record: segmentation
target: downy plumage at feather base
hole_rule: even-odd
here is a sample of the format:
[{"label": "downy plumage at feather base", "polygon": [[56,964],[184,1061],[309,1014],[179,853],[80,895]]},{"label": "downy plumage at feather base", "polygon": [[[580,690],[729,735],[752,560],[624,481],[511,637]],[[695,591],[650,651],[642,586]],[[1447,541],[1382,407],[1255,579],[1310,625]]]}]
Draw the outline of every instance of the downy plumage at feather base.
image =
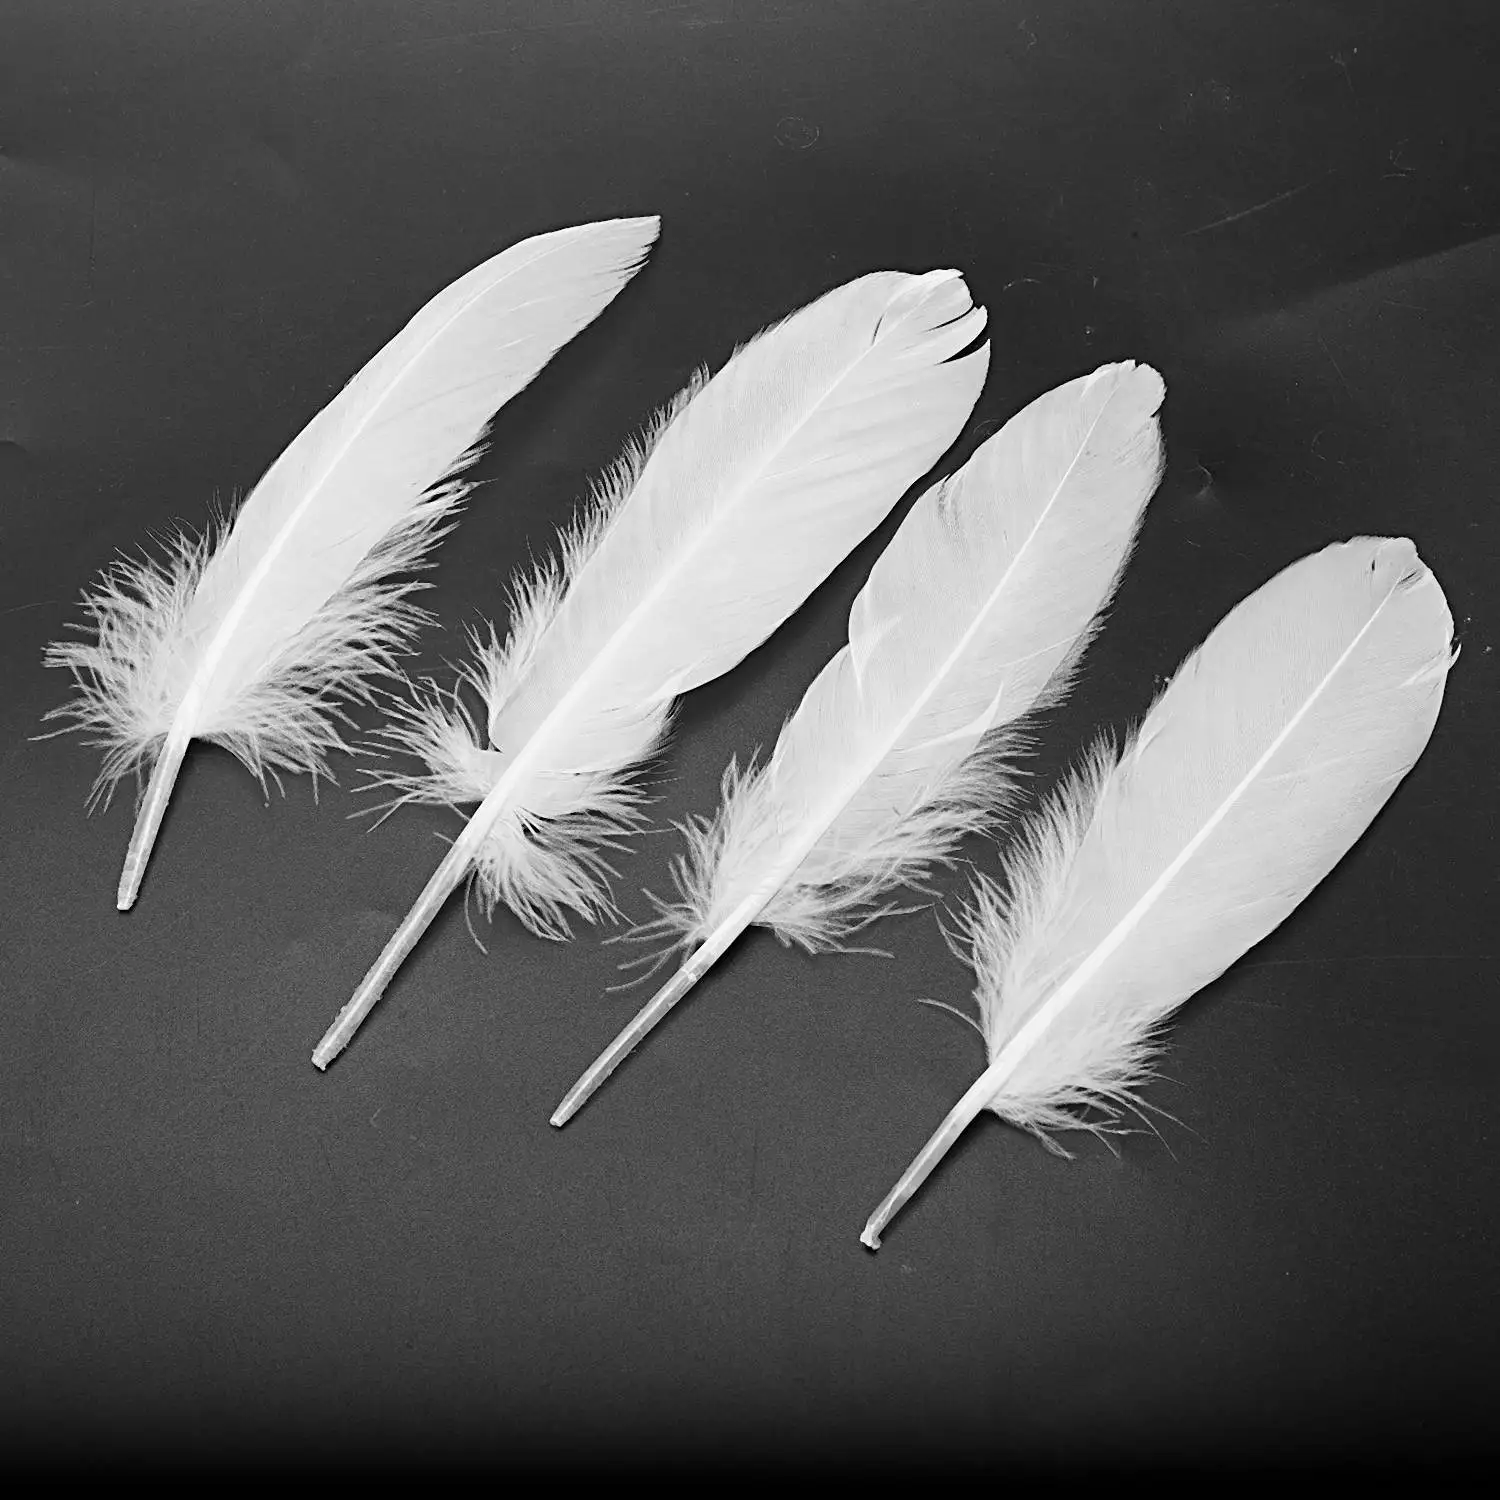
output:
[{"label": "downy plumage at feather base", "polygon": [[494,412],[533,379],[554,353],[602,311],[638,269],[656,236],[660,221],[651,216],[582,225],[527,239],[476,267],[433,298],[300,433],[255,486],[230,523],[173,544],[164,560],[120,560],[84,598],[94,638],[53,644],[45,660],[73,672],[78,696],[54,715],[93,732],[107,753],[95,794],[105,794],[125,773],[154,762],[119,883],[118,909],[132,906],[186,749],[193,738],[209,739],[232,751],[254,775],[324,771],[327,752],[342,747],[340,702],[371,700],[370,677],[395,671],[395,660],[423,616],[409,598],[416,585],[403,580],[447,530],[468,487],[456,476]]},{"label": "downy plumage at feather base", "polygon": [[1007,768],[1025,718],[1060,697],[1115,583],[1162,468],[1157,412],[1164,390],[1156,371],[1129,362],[1108,366],[1042,396],[1017,415],[956,473],[919,499],[876,564],[850,615],[849,644],[828,663],[785,726],[768,765],[742,773],[731,764],[717,816],[688,826],[689,852],[676,871],[682,900],[655,924],[695,944],[682,968],[577,1081],[551,1119],[560,1127],[750,924],[759,923],[811,951],[828,948],[881,912],[882,896],[949,860],[962,835],[993,826],[1010,790]]},{"label": "downy plumage at feather base", "polygon": [[1011,870],[1009,896],[982,882],[964,923],[978,983],[979,1020],[991,1061],[868,1221],[861,1240],[876,1249],[883,1229],[982,1108],[1037,1134],[1069,1126],[1102,1129],[1147,1079],[1157,1031],[1172,1012],[1280,924],[1353,845],[1424,750],[1436,719],[1452,657],[1452,618],[1441,588],[1407,539],[1358,538],[1302,559],[1243,601],[1189,657],[1121,752],[1102,742],[1029,827]]},{"label": "downy plumage at feather base", "polygon": [[777,628],[951,443],[977,400],[987,366],[988,346],[956,359],[985,325],[957,271],[872,274],[837,289],[747,344],[715,377],[683,394],[639,452],[628,456],[582,523],[564,542],[563,559],[521,586],[508,643],[482,647],[465,675],[484,703],[484,724],[436,699],[420,703],[399,735],[428,769],[395,782],[406,799],[479,804],[422,894],[313,1054],[319,1068],[336,1058],[456,884],[475,870],[487,900],[503,899],[523,922],[542,935],[563,936],[566,910],[595,915],[608,903],[604,852],[636,819],[635,772],[663,740],[674,698],[728,670]]}]

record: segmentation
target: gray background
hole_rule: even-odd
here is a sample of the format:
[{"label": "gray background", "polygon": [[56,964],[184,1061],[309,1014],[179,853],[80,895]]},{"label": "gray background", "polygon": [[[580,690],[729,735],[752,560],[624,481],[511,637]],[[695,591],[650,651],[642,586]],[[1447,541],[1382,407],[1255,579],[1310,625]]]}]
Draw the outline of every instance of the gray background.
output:
[{"label": "gray background", "polygon": [[[1495,620],[1500,186],[1495,135],[1496,10],[1483,4],[756,3],[93,4],[0,4],[0,990],[0,1424],[12,1457],[359,1462],[790,1462],[1051,1465],[1451,1459],[1492,1442],[1485,1366],[1495,1344]],[[347,761],[317,805],[305,780],[270,801],[223,751],[193,749],[136,910],[112,910],[131,799],[84,817],[96,756],[73,740],[30,741],[66,683],[38,663],[107,559],[244,491],[308,418],[430,294],[512,240],[573,221],[660,212],[660,249],[618,303],[501,415],[469,516],[441,553],[419,668],[439,670],[470,622],[503,617],[504,581],[553,534],[647,412],[765,323],[865,270],[959,265],[992,317],[992,377],[947,469],[1032,395],[1110,359],[1137,357],[1163,370],[1170,466],[1114,612],[1068,705],[1043,725],[1028,794],[1041,793],[1097,727],[1124,728],[1180,659],[1235,601],[1298,556],[1353,533],[1410,533],[1448,591],[1464,650],[1428,753],[1366,838],[1292,920],[1184,1010],[1150,1099],[1181,1122],[1062,1162],[992,1119],[977,1124],[872,1257],[856,1240],[865,1216],[981,1063],[976,1038],[914,997],[964,1002],[969,985],[928,914],[881,923],[870,939],[894,956],[806,958],[750,936],[563,1134],[545,1123],[560,1094],[640,998],[608,995],[619,948],[537,942],[502,913],[475,947],[453,902],[347,1055],[324,1077],[307,1054],[435,863],[454,817],[417,809],[366,832]],[[713,806],[726,759],[767,743],[842,635],[849,601],[900,513],[742,669],[691,696],[656,774],[656,826]],[[671,833],[643,837],[620,885],[633,917],[665,883]]]}]

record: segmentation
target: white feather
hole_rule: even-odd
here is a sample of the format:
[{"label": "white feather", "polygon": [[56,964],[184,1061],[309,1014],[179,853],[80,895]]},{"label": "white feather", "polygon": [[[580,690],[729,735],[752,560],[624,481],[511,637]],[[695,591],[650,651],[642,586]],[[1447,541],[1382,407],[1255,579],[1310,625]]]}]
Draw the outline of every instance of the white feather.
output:
[{"label": "white feather", "polygon": [[1105,1128],[1147,1079],[1157,1031],[1172,1012],[1280,924],[1352,846],[1420,755],[1432,731],[1453,657],[1451,616],[1441,588],[1406,539],[1359,538],[1294,563],[1234,609],[1181,668],[1122,752],[1101,743],[1028,830],[1011,872],[1009,899],[984,882],[966,920],[989,1066],[866,1227],[868,1245],[981,1107],[1036,1133],[1067,1127]]},{"label": "white feather", "polygon": [[635,771],[660,746],[675,697],[727,671],[777,627],[952,442],[979,396],[988,348],[955,359],[985,325],[958,272],[938,271],[922,276],[877,272],[841,287],[748,344],[711,381],[688,389],[617,469],[564,545],[562,557],[521,586],[509,642],[482,646],[465,676],[484,702],[484,725],[436,698],[420,703],[398,738],[424,758],[427,773],[392,779],[404,800],[479,801],[481,805],[383,955],[313,1056],[320,1067],[337,1055],[458,879],[475,869],[487,900],[503,899],[534,932],[563,936],[566,910],[596,915],[608,902],[603,852],[636,818]]},{"label": "white feather", "polygon": [[688,901],[677,914],[688,937],[700,942],[757,891],[771,893],[754,920],[811,949],[828,946],[870,916],[879,895],[948,859],[961,836],[992,826],[1007,791],[1003,766],[1015,742],[1003,732],[1064,692],[1073,666],[1115,584],[1162,466],[1157,412],[1164,390],[1156,371],[1128,363],[1107,367],[1046,394],[1019,413],[961,469],[918,502],[874,567],[850,614],[849,644],[828,663],[784,728],[770,763],[758,773],[727,776],[727,794],[712,830],[700,833],[692,865],[681,869]]},{"label": "white feather", "polygon": [[[663,908],[662,924],[698,946],[684,970],[698,978],[748,924],[760,923],[811,950],[829,947],[879,912],[882,895],[950,859],[962,835],[994,824],[1011,784],[1005,770],[1022,720],[1059,696],[1115,584],[1163,464],[1156,413],[1164,392],[1156,371],[1127,362],[1106,367],[1046,394],[1019,413],[958,472],[919,500],[875,565],[851,612],[848,644],[815,679],[762,771],[729,769],[718,816],[688,826],[689,854],[676,868],[681,904]],[[584,1076],[553,1119],[564,1123],[625,1054],[617,1041]],[[641,1036],[686,990],[679,979],[647,1004]]]},{"label": "white feather", "polygon": [[[573,579],[599,545],[612,516],[628,498],[646,460],[666,426],[703,384],[701,374],[654,420],[645,435],[630,444],[575,523],[560,534],[557,558],[544,560],[511,586],[511,629],[503,641],[491,625],[487,632],[470,632],[470,658],[460,665],[458,688],[446,694],[430,686],[395,707],[392,722],[379,733],[387,743],[421,763],[416,772],[391,771],[372,778],[372,784],[396,792],[390,807],[411,803],[439,804],[458,810],[484,801],[505,771],[507,759],[491,740],[489,726],[523,681]],[[640,758],[570,776],[566,789],[572,804],[559,815],[545,816],[519,802],[512,816],[500,817],[471,851],[475,884],[486,912],[504,902],[533,933],[557,939],[567,937],[569,911],[594,920],[610,913],[607,855],[640,820],[640,795],[635,776]],[[481,707],[472,712],[466,695]]]},{"label": "white feather", "polygon": [[54,644],[46,660],[73,671],[78,697],[56,713],[93,732],[107,752],[98,790],[104,793],[125,773],[156,761],[121,880],[118,906],[131,905],[186,746],[193,738],[211,739],[232,751],[255,774],[324,771],[326,753],[342,746],[340,700],[370,700],[370,676],[389,671],[422,615],[411,603],[411,572],[449,525],[468,487],[452,473],[469,459],[489,417],[532,379],[558,349],[598,315],[639,267],[658,231],[655,217],[583,225],[527,239],[476,267],[431,300],[294,439],[249,495],[231,522],[172,544],[165,559],[121,560],[85,598],[93,639]]}]

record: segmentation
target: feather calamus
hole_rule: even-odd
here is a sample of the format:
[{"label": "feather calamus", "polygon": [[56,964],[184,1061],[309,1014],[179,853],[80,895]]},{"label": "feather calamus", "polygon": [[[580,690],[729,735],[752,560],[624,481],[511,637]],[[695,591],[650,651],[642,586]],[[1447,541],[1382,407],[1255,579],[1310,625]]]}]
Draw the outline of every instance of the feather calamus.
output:
[{"label": "feather calamus", "polygon": [[561,559],[519,586],[509,640],[482,645],[465,675],[484,705],[484,721],[433,698],[417,704],[395,736],[425,762],[425,772],[395,781],[403,799],[479,805],[409,913],[312,1056],[321,1069],[338,1055],[456,885],[473,870],[488,901],[504,900],[524,923],[543,936],[565,936],[566,910],[594,916],[608,904],[604,851],[639,819],[635,773],[661,745],[675,697],[724,673],[775,630],[953,442],[977,399],[987,369],[988,345],[964,354],[986,322],[957,271],[874,273],[840,287],[745,345],[714,378],[685,392],[616,471],[582,522],[564,540]]},{"label": "feather calamus", "polygon": [[694,946],[682,968],[578,1080],[551,1118],[562,1126],[749,924],[761,924],[810,951],[829,948],[880,912],[881,896],[947,862],[964,834],[993,827],[1011,787],[1006,771],[1023,720],[1060,697],[1118,577],[1163,466],[1157,412],[1165,392],[1156,371],[1128,362],[1100,368],[1036,399],[979,449],[965,466],[919,499],[877,562],[851,610],[848,643],[824,668],[784,727],[768,765],[744,773],[730,765],[718,815],[688,826],[689,854],[676,865],[681,904],[664,908],[660,924]]},{"label": "feather calamus", "polygon": [[1406,539],[1359,538],[1327,548],[1287,568],[1233,610],[1180,669],[1122,752],[1100,743],[1024,834],[1007,898],[983,881],[965,918],[980,1020],[990,1062],[868,1221],[861,1241],[877,1249],[883,1229],[982,1108],[1038,1135],[1066,1127],[1102,1128],[1091,1108],[1110,1114],[1134,1102],[1148,1075],[1156,1034],[1171,1013],[1278,926],[1345,855],[1420,756],[1433,729],[1452,659],[1452,619],[1441,587]]},{"label": "feather calamus", "polygon": [[451,523],[468,487],[455,475],[497,409],[528,384],[559,348],[599,315],[641,265],[659,229],[650,217],[585,224],[524,240],[473,269],[430,300],[300,433],[255,486],[230,523],[172,545],[166,558],[118,561],[84,599],[93,639],[55,643],[45,659],[74,673],[76,698],[53,714],[93,733],[107,754],[95,794],[105,795],[126,772],[153,764],[118,886],[117,907],[132,906],[188,744],[198,737],[223,745],[255,775],[324,771],[326,754],[342,747],[340,701],[370,701],[370,677],[388,673],[422,617],[400,577],[418,566]]}]

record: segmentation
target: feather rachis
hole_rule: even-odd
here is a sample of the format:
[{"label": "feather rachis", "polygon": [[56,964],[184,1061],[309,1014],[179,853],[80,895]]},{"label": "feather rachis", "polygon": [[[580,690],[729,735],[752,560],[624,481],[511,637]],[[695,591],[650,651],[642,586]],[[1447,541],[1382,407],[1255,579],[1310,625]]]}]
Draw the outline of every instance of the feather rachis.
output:
[{"label": "feather rachis", "polygon": [[[510,584],[510,626],[503,642],[494,629],[470,632],[470,649],[451,694],[429,685],[398,706],[379,738],[418,760],[421,770],[382,772],[370,784],[397,792],[394,803],[436,803],[460,809],[485,801],[511,765],[506,746],[493,740],[493,729],[529,668],[569,589],[598,550],[658,441],[708,378],[701,370],[653,419],[598,482],[576,518],[560,532],[555,554],[539,560]],[[574,775],[569,789],[577,806],[560,817],[540,817],[521,805],[505,809],[492,820],[474,848],[476,882],[487,914],[501,901],[536,935],[559,939],[569,936],[568,909],[592,921],[615,913],[608,885],[614,871],[607,857],[642,821],[639,771],[665,735],[671,705],[658,705],[641,754],[634,761]],[[480,706],[472,713],[465,694]]]},{"label": "feather rachis", "polygon": [[[426,615],[409,597],[423,584],[405,575],[422,566],[427,551],[450,524],[465,487],[453,484],[423,507],[351,579],[346,589],[282,647],[263,678],[250,683],[203,721],[196,735],[230,750],[263,785],[271,772],[327,774],[327,755],[345,749],[346,703],[372,703],[376,678],[395,674],[399,656]],[[172,728],[193,663],[183,652],[184,626],[198,583],[232,523],[222,519],[199,537],[183,529],[154,556],[121,557],[111,564],[82,598],[87,639],[56,641],[46,650],[45,664],[68,669],[74,678],[74,697],[46,716],[87,732],[89,744],[106,752],[90,803],[106,806],[118,781],[147,767]]]},{"label": "feather rachis", "polygon": [[1237,606],[1180,668],[1121,752],[1097,745],[1081,772],[1064,784],[1025,836],[1006,903],[981,895],[968,920],[989,1062],[869,1220],[862,1241],[876,1249],[881,1231],[982,1108],[1034,1131],[1085,1125],[1090,1107],[1138,1107],[1160,1028],[1173,1012],[1279,925],[1355,844],[1426,748],[1453,661],[1452,618],[1440,586],[1406,539],[1356,538],[1294,563]]},{"label": "feather rachis", "polygon": [[637,770],[659,748],[676,697],[730,669],[781,624],[950,444],[975,404],[987,367],[988,345],[970,349],[985,323],[956,271],[916,275],[881,271],[841,286],[741,348],[670,420],[565,589],[515,686],[489,722],[489,742],[505,758],[496,780],[463,832],[453,856],[432,880],[313,1056],[320,1067],[338,1055],[439,906],[464,858],[475,858],[494,824],[502,825],[502,865],[524,886],[527,839],[509,836],[516,828],[589,827],[607,798],[606,823],[615,824]]},{"label": "feather rachis", "polygon": [[[1009,889],[983,876],[976,877],[970,902],[957,912],[959,939],[955,949],[977,975],[975,998],[980,1030],[991,1058],[997,1055],[1009,1031],[1011,995],[1020,965],[1017,935],[1047,920],[1049,895],[1059,889],[1077,849],[1092,824],[1104,785],[1117,762],[1112,741],[1099,739],[1079,767],[1052,794],[1042,815],[1028,822],[1007,854]],[[1052,1088],[1016,1085],[987,1101],[987,1107],[1008,1122],[1035,1135],[1056,1154],[1068,1155],[1052,1133],[1081,1129],[1101,1136],[1114,1128],[1123,1111],[1144,1108],[1141,1090],[1153,1077],[1152,1063],[1159,1052],[1159,1019],[1144,1019],[1118,1032],[1113,1045],[1071,1069]]]},{"label": "feather rachis", "polygon": [[889,896],[904,886],[917,892],[935,868],[953,860],[963,836],[995,828],[1013,791],[1016,759],[1032,715],[1061,696],[1119,576],[1163,467],[1157,415],[1165,390],[1156,371],[1126,361],[1069,383],[1029,404],[953,475],[919,498],[876,563],[850,612],[849,642],[814,679],[764,767],[728,775],[717,815],[686,826],[687,852],[674,870],[679,901],[659,904],[653,931],[675,932],[696,946],[679,971],[580,1078],[552,1118],[563,1124],[635,1044],[749,925],[755,922],[812,951],[836,946],[875,917],[897,909]]},{"label": "feather rachis", "polygon": [[[739,372],[776,352],[776,336],[792,327],[789,318],[742,346],[712,383],[700,376],[664,411],[597,492],[587,520],[565,541],[560,590],[547,596],[556,605],[542,624],[523,623],[523,633],[551,655],[539,662],[533,654],[516,682],[557,676],[560,664],[570,662],[598,624],[583,625],[581,599],[602,599],[600,619],[616,619],[614,641],[625,651],[640,651],[630,643],[632,624],[687,572],[692,544],[679,542],[675,571],[655,577],[636,595],[621,580],[638,576],[638,558],[658,538],[636,522],[630,535],[616,534],[627,505],[645,487],[649,500],[658,456],[670,463],[685,450],[703,453],[726,411],[734,412],[733,381],[746,378]],[[490,733],[495,749],[539,759],[575,715],[574,703],[587,714],[592,693],[602,686],[614,704],[597,743],[584,738],[568,748],[567,776],[557,778],[558,802],[530,809],[535,826],[542,826],[552,810],[587,813],[603,797],[611,804],[604,819],[584,817],[577,826],[587,829],[616,828],[622,808],[635,799],[637,770],[660,750],[676,693],[696,679],[670,673],[655,690],[627,699],[613,678],[614,646],[589,656],[586,669],[566,680],[566,692],[552,702],[546,721],[510,694],[491,704]],[[983,321],[970,307],[964,328],[953,331],[948,342],[957,345],[960,333],[972,334]],[[504,831],[501,836],[510,857],[524,859],[524,843]],[[581,882],[596,894],[589,907],[598,910],[597,881],[590,876]],[[755,452],[755,475],[766,473],[765,459]],[[954,372],[972,383],[973,366]],[[737,651],[759,642],[740,637]],[[801,413],[793,429],[804,428],[809,418]],[[959,282],[958,293],[967,307],[967,293]],[[573,640],[571,652],[555,642]],[[782,435],[777,452],[791,440]],[[851,369],[863,353],[850,358]],[[669,437],[674,449],[663,451]]]},{"label": "feather rachis", "polygon": [[158,563],[117,565],[86,601],[95,640],[59,643],[45,659],[74,672],[76,697],[58,716],[104,740],[103,795],[121,774],[153,765],[120,884],[120,908],[131,905],[186,747],[192,739],[211,739],[229,748],[260,778],[287,770],[326,774],[326,755],[344,746],[348,704],[371,701],[371,678],[390,674],[424,615],[409,598],[419,585],[409,578],[449,527],[468,488],[461,473],[476,455],[488,420],[572,336],[596,316],[638,267],[658,228],[654,218],[581,226],[525,241],[476,267],[434,297],[304,428],[254,487],[229,523],[175,547]]},{"label": "feather rachis", "polygon": [[[991,1053],[997,1054],[1046,1003],[1058,1011],[1046,1040],[1017,1063],[1006,1090],[1039,1093],[1090,1071],[1128,1077],[1131,1055],[1174,1009],[1275,927],[1348,850],[1427,743],[1451,658],[1451,619],[1431,574],[1417,562],[1409,543],[1362,540],[1328,549],[1287,570],[1232,613],[1176,675],[1106,775],[1102,750],[1088,773],[1065,791],[1090,817],[1056,802],[1049,815],[1061,859],[1025,884],[992,1017]],[[1265,661],[1285,675],[1258,692],[1246,685]],[[1172,805],[1159,800],[1166,783],[1179,788]],[[1290,805],[1308,809],[1300,822],[1285,815]]]},{"label": "feather rachis", "polygon": [[[914,507],[850,611],[850,642],[813,683],[767,766],[724,803],[716,836],[691,852],[716,861],[692,879],[699,932],[710,930],[758,882],[774,889],[760,920],[790,940],[821,947],[820,927],[833,943],[884,910],[879,895],[950,862],[962,837],[997,829],[1014,795],[1017,763],[1031,719],[1063,697],[1128,558],[1143,505],[1161,477],[1160,441],[1154,414],[1163,392],[1154,370],[1113,366],[1043,397]],[[931,578],[960,582],[967,557],[997,552],[1005,566],[974,581],[980,595],[919,676],[904,666],[914,632],[904,621],[932,607]],[[975,644],[991,623],[989,611],[1040,565],[1044,572],[1038,609],[1058,608],[1058,639],[1034,632],[1025,657],[1006,659],[1003,635],[981,654]],[[1130,482],[1127,494],[1100,497],[1100,517],[1090,513],[1091,489],[1078,467],[1115,400],[1117,390],[1127,418],[1096,484]],[[1049,530],[1033,561],[1029,550],[1071,485],[1073,507],[1088,523]],[[1097,578],[1057,608],[1045,593],[1046,574]],[[800,767],[783,764],[793,754],[810,767],[820,804],[796,788]],[[1095,410],[1077,408],[1107,373],[1117,384]],[[1023,533],[1008,539],[1010,506],[1025,518]],[[937,705],[944,705],[929,731],[921,725]],[[1039,487],[1047,491],[1045,502],[1026,497]],[[966,672],[971,685],[954,695]],[[1048,425],[1061,412],[1061,431]]]},{"label": "feather rachis", "polygon": [[[850,937],[881,917],[911,910],[909,901],[892,901],[890,893],[899,887],[925,900],[934,895],[926,884],[938,869],[952,866],[962,839],[996,832],[1006,819],[1018,784],[1017,762],[1027,742],[1023,733],[1009,728],[990,734],[940,785],[926,788],[895,817],[876,826],[860,844],[844,852],[837,875],[814,874],[802,879],[795,868],[762,906],[757,924],[770,928],[781,943],[812,953],[844,949]],[[788,862],[788,831],[779,819],[774,785],[753,762],[742,769],[732,760],[722,779],[719,806],[711,817],[697,815],[676,824],[687,848],[674,858],[671,872],[678,900],[656,904],[658,915],[653,927],[689,947],[701,943],[721,924],[775,855]]]}]

